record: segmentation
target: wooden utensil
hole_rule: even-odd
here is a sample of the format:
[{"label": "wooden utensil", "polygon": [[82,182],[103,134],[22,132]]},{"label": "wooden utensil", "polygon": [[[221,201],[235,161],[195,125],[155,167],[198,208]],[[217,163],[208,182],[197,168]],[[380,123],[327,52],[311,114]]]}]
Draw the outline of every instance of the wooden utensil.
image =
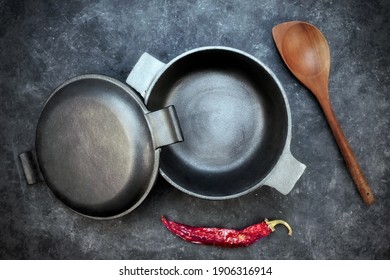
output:
[{"label": "wooden utensil", "polygon": [[330,67],[330,54],[329,47],[325,38],[321,32],[314,26],[305,22],[296,21],[292,21],[277,25],[272,30],[273,37],[278,50],[287,66],[290,70],[316,97],[321,106],[351,175],[364,202],[370,205],[374,202],[374,196],[368,183],[358,163],[354,154],[349,145],[337,120],[332,108],[328,92],[328,86]]}]

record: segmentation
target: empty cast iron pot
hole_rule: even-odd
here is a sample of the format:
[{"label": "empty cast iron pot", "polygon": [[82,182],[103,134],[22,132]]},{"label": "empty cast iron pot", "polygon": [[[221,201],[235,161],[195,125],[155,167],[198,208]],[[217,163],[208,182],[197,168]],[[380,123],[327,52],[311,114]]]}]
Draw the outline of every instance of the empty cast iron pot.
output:
[{"label": "empty cast iron pot", "polygon": [[294,158],[290,153],[291,130],[290,108],[282,86],[272,71],[254,57],[239,50],[225,47],[204,47],[189,51],[177,57],[166,65],[147,53],[143,54],[128,77],[126,82],[143,96],[145,104],[153,110],[171,105],[175,106],[185,141],[166,148],[161,155],[160,172],[164,178],[174,186],[188,194],[207,199],[224,199],[236,197],[247,193],[263,185],[267,185],[273,187],[283,194],[288,194],[304,171],[305,166]]},{"label": "empty cast iron pot", "polygon": [[56,89],[44,105],[37,126],[35,144],[35,151],[27,152],[19,155],[28,184],[33,184],[42,179],[62,202],[74,211],[91,218],[106,219],[118,217],[128,213],[137,207],[146,197],[154,184],[158,171],[160,155],[160,147],[183,140],[175,111],[172,106],[153,112],[149,112],[136,93],[126,85],[114,79],[99,75],[84,75],[67,81]]}]

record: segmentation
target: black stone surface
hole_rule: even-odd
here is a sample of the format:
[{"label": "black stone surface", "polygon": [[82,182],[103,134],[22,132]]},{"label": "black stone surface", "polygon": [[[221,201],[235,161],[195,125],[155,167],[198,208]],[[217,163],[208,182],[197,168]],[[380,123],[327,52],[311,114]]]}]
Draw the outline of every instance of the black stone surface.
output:
[{"label": "black stone surface", "polygon": [[[24,1],[1,0],[0,8],[0,259],[390,259],[390,102],[389,97],[390,75],[390,1],[209,1],[203,0],[181,1]],[[292,153],[308,167],[291,193],[285,196],[266,186],[240,198],[224,201],[211,201],[195,198],[180,192],[160,178],[151,193],[141,206],[125,217],[108,221],[96,221],[74,214],[55,198],[44,184],[26,186],[17,158],[18,154],[33,147],[35,129],[40,111],[46,99],[55,87],[71,77],[88,73],[103,74],[124,81],[141,54],[146,51],[165,62],[188,50],[205,45],[221,45],[234,47],[252,54],[271,68],[281,81],[288,95],[292,113]],[[328,39],[331,51],[330,95],[335,112],[376,196],[376,203],[369,207],[363,204],[348,173],[319,106],[314,98],[287,70],[275,48],[271,33],[272,26],[289,20],[304,20],[316,25]],[[161,214],[180,222],[195,225],[241,228],[268,218],[286,219],[294,229],[293,237],[288,237],[284,228],[280,228],[270,236],[247,248],[229,249],[189,244],[171,234],[160,223]]]}]

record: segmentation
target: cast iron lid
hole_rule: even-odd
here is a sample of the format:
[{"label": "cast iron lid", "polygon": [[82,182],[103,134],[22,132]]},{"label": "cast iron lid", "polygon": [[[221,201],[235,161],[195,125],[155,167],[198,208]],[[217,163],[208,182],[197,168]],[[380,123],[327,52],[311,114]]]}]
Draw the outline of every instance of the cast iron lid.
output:
[{"label": "cast iron lid", "polygon": [[58,87],[47,101],[41,113],[36,132],[36,152],[38,162],[43,178],[54,194],[69,207],[80,214],[96,218],[112,218],[124,215],[138,206],[147,195],[152,187],[157,175],[160,151],[159,147],[183,140],[173,106],[151,113],[149,112],[136,93],[127,86],[114,79],[99,75],[84,75],[70,80]]}]

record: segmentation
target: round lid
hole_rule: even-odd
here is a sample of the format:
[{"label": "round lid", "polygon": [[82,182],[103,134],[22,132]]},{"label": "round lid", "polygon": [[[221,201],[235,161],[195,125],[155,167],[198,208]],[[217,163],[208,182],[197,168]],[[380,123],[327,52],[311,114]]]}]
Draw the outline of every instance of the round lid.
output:
[{"label": "round lid", "polygon": [[148,111],[136,95],[130,88],[115,80],[101,75],[85,75],[68,81],[56,89],[45,105],[41,113],[36,132],[36,149],[38,162],[45,181],[56,196],[70,208],[84,215],[97,218],[112,218],[128,213],[142,202],[149,192],[156,178],[158,168],[159,150],[155,150],[153,143],[153,137],[149,127],[146,115]]}]

